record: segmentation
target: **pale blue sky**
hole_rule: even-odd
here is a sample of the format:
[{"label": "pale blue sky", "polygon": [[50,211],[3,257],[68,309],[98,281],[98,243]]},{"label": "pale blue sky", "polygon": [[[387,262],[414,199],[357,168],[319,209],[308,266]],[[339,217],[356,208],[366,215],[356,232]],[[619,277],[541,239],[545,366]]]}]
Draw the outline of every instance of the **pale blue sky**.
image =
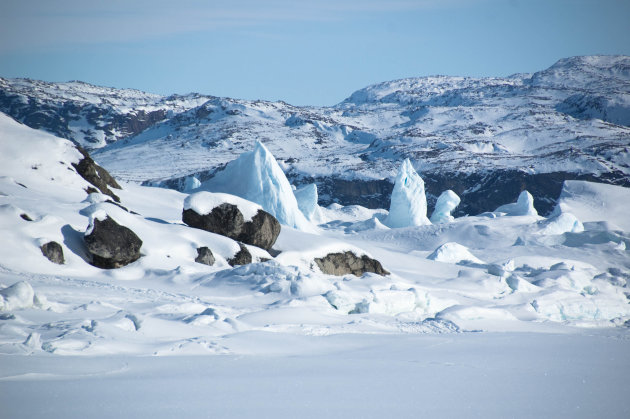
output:
[{"label": "pale blue sky", "polygon": [[630,54],[630,0],[312,0],[307,2],[283,0],[177,1],[1,0],[0,5],[0,77],[27,77],[52,81],[80,80],[100,85],[135,88],[161,94],[192,92],[249,99],[283,100],[296,105],[331,105],[339,102],[358,89],[374,83],[399,78],[437,74],[479,76],[503,76],[518,72],[532,72],[546,68],[561,58],[576,55],[601,54]]}]

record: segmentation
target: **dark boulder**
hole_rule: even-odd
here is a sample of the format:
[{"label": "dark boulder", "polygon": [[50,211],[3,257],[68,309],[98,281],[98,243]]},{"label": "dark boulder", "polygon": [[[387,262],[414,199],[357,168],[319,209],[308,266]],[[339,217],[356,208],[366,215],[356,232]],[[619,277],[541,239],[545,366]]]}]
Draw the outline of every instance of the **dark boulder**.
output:
[{"label": "dark boulder", "polygon": [[198,256],[196,257],[195,262],[208,265],[211,266],[215,263],[215,259],[213,253],[208,247],[204,246],[197,248],[197,250]]},{"label": "dark boulder", "polygon": [[119,268],[135,261],[140,258],[140,249],[142,245],[142,241],[133,231],[126,227],[120,225],[108,216],[103,220],[94,219],[93,230],[85,236],[85,242],[88,250],[92,257],[92,264],[97,267],[105,269]]},{"label": "dark boulder", "polygon": [[52,262],[58,264],[64,264],[65,260],[64,257],[63,250],[60,244],[54,241],[46,243],[40,247],[42,254],[48,258]]},{"label": "dark boulder", "polygon": [[390,273],[384,269],[380,262],[365,255],[358,257],[353,252],[348,251],[341,253],[331,253],[321,258],[315,258],[315,262],[323,273],[332,275],[341,276],[348,274],[352,274],[356,276],[360,276],[364,273],[369,272],[381,275],[387,275]]},{"label": "dark boulder", "polygon": [[28,214],[24,213],[23,213],[21,214],[20,215],[20,216],[23,220],[28,221],[33,221],[33,220]]},{"label": "dark boulder", "polygon": [[77,164],[72,164],[76,171],[80,175],[88,182],[97,188],[102,193],[108,195],[117,202],[120,202],[119,197],[112,192],[109,188],[122,189],[116,181],[106,170],[95,163],[85,149],[77,146],[83,157]]},{"label": "dark boulder", "polygon": [[252,256],[248,249],[241,243],[239,243],[240,249],[232,258],[227,261],[230,266],[243,265],[252,263]]},{"label": "dark boulder", "polygon": [[281,227],[277,219],[270,214],[262,210],[258,211],[251,221],[245,222],[243,215],[237,206],[229,203],[224,203],[212,209],[209,214],[201,215],[190,209],[184,209],[182,217],[183,222],[192,227],[201,229],[228,237],[238,241],[268,250],[273,246],[280,232]]}]

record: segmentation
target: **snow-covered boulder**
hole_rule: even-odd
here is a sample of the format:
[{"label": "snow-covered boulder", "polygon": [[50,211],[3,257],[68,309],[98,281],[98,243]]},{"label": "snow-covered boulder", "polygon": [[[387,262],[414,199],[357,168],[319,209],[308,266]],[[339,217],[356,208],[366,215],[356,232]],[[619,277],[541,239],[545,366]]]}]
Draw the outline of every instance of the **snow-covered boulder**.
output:
[{"label": "snow-covered boulder", "polygon": [[494,212],[499,212],[504,213],[509,216],[525,216],[530,215],[535,216],[539,215],[534,207],[534,198],[528,191],[524,190],[520,194],[517,200],[517,202],[503,205],[497,208]]},{"label": "snow-covered boulder", "polygon": [[426,215],[427,209],[424,182],[414,169],[409,159],[405,159],[402,164],[398,173],[395,183],[391,198],[389,213],[385,223],[388,226],[394,228],[427,225],[431,224]]},{"label": "snow-covered boulder", "polygon": [[427,259],[442,262],[451,263],[470,262],[480,264],[485,263],[479,259],[470,252],[467,247],[455,242],[449,242],[443,244],[427,257]]},{"label": "snow-covered boulder", "polygon": [[252,263],[253,259],[251,254],[247,248],[242,243],[238,243],[240,248],[240,249],[232,258],[228,259],[228,263],[230,266],[245,265]]},{"label": "snow-covered boulder", "polygon": [[367,272],[375,273],[379,275],[387,275],[390,273],[384,269],[379,261],[371,258],[366,255],[358,256],[349,250],[345,252],[331,253],[321,258],[314,258],[315,262],[322,272],[326,274],[341,276],[348,274],[352,274],[359,277]]},{"label": "snow-covered boulder", "polygon": [[433,223],[446,223],[450,222],[454,220],[454,217],[450,213],[458,206],[461,201],[460,197],[451,190],[446,190],[439,196],[436,203],[435,208],[430,220]]},{"label": "snow-covered boulder", "polygon": [[274,157],[262,143],[257,141],[253,150],[242,154],[236,159],[227,164],[224,170],[219,172],[212,178],[201,184],[200,189],[211,192],[221,192],[233,194],[258,204],[266,211],[275,217],[280,223],[303,231],[316,232],[316,228],[309,222],[299,209],[298,204],[290,184]]},{"label": "snow-covered boulder", "polygon": [[182,219],[189,226],[222,235],[244,243],[249,244],[268,250],[273,246],[281,230],[280,223],[270,214],[263,210],[259,205],[236,196],[222,193],[212,193],[201,191],[187,197],[184,203]]},{"label": "snow-covered boulder", "polygon": [[126,227],[119,224],[107,215],[98,214],[93,216],[84,238],[87,249],[92,257],[92,264],[97,267],[107,269],[118,268],[129,264],[140,258],[140,249],[143,242],[133,231]]},{"label": "snow-covered boulder", "polygon": [[321,209],[318,204],[318,196],[317,185],[313,183],[305,186],[294,191],[295,196],[300,210],[308,220],[317,224],[323,222],[323,216],[321,212]]}]

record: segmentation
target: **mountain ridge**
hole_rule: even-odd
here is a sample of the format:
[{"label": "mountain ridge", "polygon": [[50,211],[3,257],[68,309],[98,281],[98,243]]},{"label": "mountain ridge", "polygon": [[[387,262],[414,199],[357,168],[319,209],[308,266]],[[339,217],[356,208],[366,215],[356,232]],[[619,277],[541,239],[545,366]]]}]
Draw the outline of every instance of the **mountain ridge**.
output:
[{"label": "mountain ridge", "polygon": [[495,209],[491,206],[515,199],[523,188],[537,189],[537,205],[543,214],[551,209],[564,179],[580,179],[630,186],[630,56],[585,56],[562,59],[547,69],[535,73],[498,77],[429,76],[388,81],[361,88],[333,107],[292,106],[284,102],[252,101],[194,94],[165,96],[146,94],[137,90],[90,87],[75,98],[67,90],[84,85],[35,82],[29,88],[23,78],[16,82],[0,78],[0,110],[29,126],[47,130],[91,149],[97,161],[122,180],[180,188],[188,175],[206,180],[241,153],[250,150],[258,139],[271,150],[292,182],[298,185],[314,182],[319,186],[321,203],[359,204],[371,207],[387,207],[394,174],[401,160],[409,157],[426,182],[430,208],[443,189],[453,189],[463,198],[459,214],[471,214]]}]

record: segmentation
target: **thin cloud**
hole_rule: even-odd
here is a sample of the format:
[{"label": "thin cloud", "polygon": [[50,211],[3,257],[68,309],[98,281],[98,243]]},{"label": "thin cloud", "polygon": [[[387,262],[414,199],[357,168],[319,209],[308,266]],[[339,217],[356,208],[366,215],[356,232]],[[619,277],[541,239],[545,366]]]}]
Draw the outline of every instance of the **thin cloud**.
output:
[{"label": "thin cloud", "polygon": [[0,5],[0,52],[22,51],[42,48],[109,43],[135,42],[183,34],[235,28],[260,27],[286,22],[322,22],[339,21],[366,14],[399,12],[440,7],[451,7],[462,4],[464,0],[400,0],[396,1],[356,0],[327,0],[308,2],[281,0],[264,1],[256,0],[208,1],[190,0],[177,2],[158,0],[91,2],[72,0],[61,0],[53,2],[46,0],[7,0]]}]

